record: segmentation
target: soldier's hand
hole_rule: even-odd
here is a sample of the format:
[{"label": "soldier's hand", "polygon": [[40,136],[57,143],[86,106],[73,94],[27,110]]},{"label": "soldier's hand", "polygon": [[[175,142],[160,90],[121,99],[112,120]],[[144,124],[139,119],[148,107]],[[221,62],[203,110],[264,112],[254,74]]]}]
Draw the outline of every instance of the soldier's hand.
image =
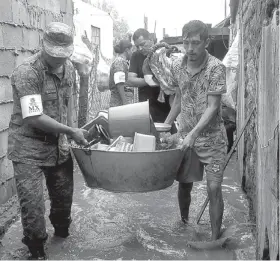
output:
[{"label": "soldier's hand", "polygon": [[73,128],[71,136],[74,141],[79,145],[87,145],[88,143],[87,139],[85,138],[87,138],[89,134],[87,130],[77,128]]}]

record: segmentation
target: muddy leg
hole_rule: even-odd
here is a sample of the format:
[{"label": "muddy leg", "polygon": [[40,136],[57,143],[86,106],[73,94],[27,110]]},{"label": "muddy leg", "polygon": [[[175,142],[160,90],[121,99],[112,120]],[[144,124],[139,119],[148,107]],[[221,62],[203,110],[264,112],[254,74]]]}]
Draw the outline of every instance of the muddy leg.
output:
[{"label": "muddy leg", "polygon": [[188,221],[189,215],[189,209],[191,201],[191,192],[193,185],[193,183],[179,183],[178,190],[178,197],[180,212],[182,221],[185,223],[189,222]]},{"label": "muddy leg", "polygon": [[220,183],[212,181],[207,181],[207,191],[209,196],[210,202],[209,210],[211,223],[212,233],[212,240],[216,240],[218,239],[220,235],[220,231],[222,223],[223,214],[224,206],[222,194],[222,188]]}]

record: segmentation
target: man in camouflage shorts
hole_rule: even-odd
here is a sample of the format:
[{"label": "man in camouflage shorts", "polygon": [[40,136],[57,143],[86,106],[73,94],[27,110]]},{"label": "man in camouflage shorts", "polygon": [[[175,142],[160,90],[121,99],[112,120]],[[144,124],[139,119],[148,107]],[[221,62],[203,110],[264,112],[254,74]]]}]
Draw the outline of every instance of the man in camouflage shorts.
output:
[{"label": "man in camouflage shorts", "polygon": [[178,116],[179,126],[178,132],[175,136],[171,136],[167,142],[171,143],[175,139],[182,138],[182,149],[186,152],[177,176],[179,182],[178,197],[182,221],[187,222],[189,218],[189,208],[191,201],[191,191],[193,186],[193,182],[202,180],[204,171],[206,172],[207,184],[207,190],[210,200],[210,214],[212,233],[212,241],[219,238],[222,221],[224,205],[222,195],[221,184],[223,180],[223,171],[227,149],[227,138],[221,114],[221,95],[226,92],[226,73],[224,65],[217,59],[209,54],[206,49],[209,43],[208,30],[207,26],[200,21],[191,21],[183,27],[182,33],[184,46],[186,53],[182,59],[175,62],[172,69],[177,80],[178,86],[172,108],[165,122],[169,124],[173,123]]},{"label": "man in camouflage shorts", "polygon": [[55,230],[55,235],[64,238],[68,236],[68,229],[71,222],[71,209],[73,193],[73,165],[66,134],[79,144],[88,144],[84,136],[88,132],[81,129],[69,127],[70,96],[75,77],[75,70],[69,58],[73,51],[73,30],[65,24],[56,22],[50,24],[44,33],[42,51],[31,57],[17,68],[13,73],[11,80],[13,91],[14,106],[9,128],[9,147],[8,156],[13,163],[16,186],[21,209],[21,217],[24,235],[22,242],[28,246],[32,259],[46,259],[44,246],[47,236],[44,216],[45,212],[45,205],[43,191],[43,176],[45,176],[51,204],[51,208],[49,218]]}]

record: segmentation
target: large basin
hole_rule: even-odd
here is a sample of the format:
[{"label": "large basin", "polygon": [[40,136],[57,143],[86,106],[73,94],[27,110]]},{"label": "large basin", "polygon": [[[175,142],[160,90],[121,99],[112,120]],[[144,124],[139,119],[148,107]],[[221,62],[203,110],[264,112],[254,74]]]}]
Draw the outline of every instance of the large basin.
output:
[{"label": "large basin", "polygon": [[91,188],[99,188],[114,192],[146,192],[160,190],[168,187],[172,185],[176,177],[177,172],[183,157],[183,152],[178,149],[150,152],[116,152],[110,151],[92,150],[73,147],[72,148],[73,153],[81,170],[83,176],[87,186]]}]

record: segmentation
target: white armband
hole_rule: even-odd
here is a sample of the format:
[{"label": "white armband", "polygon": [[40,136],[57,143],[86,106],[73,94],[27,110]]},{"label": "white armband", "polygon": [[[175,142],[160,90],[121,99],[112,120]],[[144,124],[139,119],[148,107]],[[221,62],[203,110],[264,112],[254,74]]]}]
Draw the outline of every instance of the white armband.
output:
[{"label": "white armband", "polygon": [[27,95],[20,98],[20,99],[22,114],[23,119],[27,117],[34,116],[42,115],[43,113],[43,109],[41,95],[39,94],[34,94],[32,95]]},{"label": "white armband", "polygon": [[120,83],[124,83],[125,81],[125,73],[121,71],[114,73],[114,83],[116,84]]},{"label": "white armband", "polygon": [[153,86],[158,86],[158,85],[153,79],[153,75],[144,75],[144,79],[147,84],[152,87]]}]

